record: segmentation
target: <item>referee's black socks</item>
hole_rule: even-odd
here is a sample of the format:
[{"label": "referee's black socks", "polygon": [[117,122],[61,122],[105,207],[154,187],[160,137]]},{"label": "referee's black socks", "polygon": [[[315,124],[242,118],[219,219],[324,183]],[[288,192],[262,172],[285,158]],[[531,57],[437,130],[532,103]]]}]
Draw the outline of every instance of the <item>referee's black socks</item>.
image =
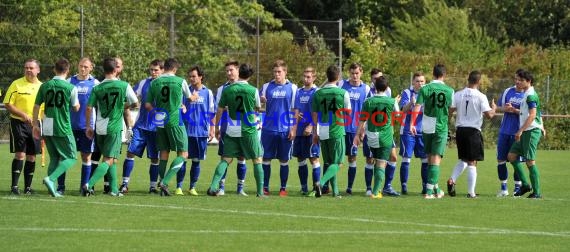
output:
[{"label": "referee's black socks", "polygon": [[24,171],[24,176],[25,188],[30,188],[32,184],[33,177],[35,170],[35,161],[33,162],[27,161],[25,162]]},{"label": "referee's black socks", "polygon": [[13,187],[18,185],[18,181],[24,164],[24,160],[21,160],[13,159],[12,166],[12,184],[11,186]]}]

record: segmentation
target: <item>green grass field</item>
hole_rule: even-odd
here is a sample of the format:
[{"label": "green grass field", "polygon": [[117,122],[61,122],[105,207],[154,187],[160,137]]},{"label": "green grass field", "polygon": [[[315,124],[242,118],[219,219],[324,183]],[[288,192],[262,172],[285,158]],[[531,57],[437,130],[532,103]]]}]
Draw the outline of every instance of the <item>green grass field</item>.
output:
[{"label": "green grass field", "polygon": [[[189,196],[161,197],[148,194],[148,160],[137,158],[131,181],[129,194],[119,199],[100,194],[87,198],[80,197],[78,192],[80,162],[68,173],[67,192],[63,199],[51,198],[40,181],[47,173],[38,163],[34,184],[37,194],[32,196],[9,197],[11,155],[4,143],[0,148],[0,163],[4,164],[0,176],[0,251],[36,250],[93,251],[125,250],[230,251],[324,251],[409,250],[472,251],[478,249],[485,251],[526,250],[567,251],[570,246],[570,185],[568,177],[568,151],[539,151],[537,161],[541,174],[544,200],[532,200],[524,198],[495,198],[499,186],[493,149],[486,152],[487,161],[479,163],[477,190],[481,197],[475,199],[466,199],[466,174],[458,180],[458,197],[448,197],[438,200],[426,200],[420,197],[421,186],[418,160],[413,160],[410,172],[410,196],[373,200],[364,196],[363,157],[358,160],[359,165],[354,196],[313,198],[302,197],[296,170],[297,161],[292,161],[289,179],[289,197],[283,198],[276,196],[279,185],[278,163],[274,160],[271,181],[272,196],[264,200],[256,198],[252,167],[249,161],[246,187],[249,197],[238,197],[235,193],[236,178],[235,163],[231,164],[226,184],[226,196],[210,197],[204,195],[218,160],[216,155],[217,147],[210,147],[208,160],[202,163],[202,172],[197,187],[202,196],[194,197]],[[443,161],[440,182],[443,187],[456,161],[456,149],[449,149]],[[339,172],[340,189],[346,186],[346,168]],[[398,169],[393,184],[398,189],[400,185]],[[95,188],[102,189],[102,181]],[[184,186],[188,186],[188,174]]]}]

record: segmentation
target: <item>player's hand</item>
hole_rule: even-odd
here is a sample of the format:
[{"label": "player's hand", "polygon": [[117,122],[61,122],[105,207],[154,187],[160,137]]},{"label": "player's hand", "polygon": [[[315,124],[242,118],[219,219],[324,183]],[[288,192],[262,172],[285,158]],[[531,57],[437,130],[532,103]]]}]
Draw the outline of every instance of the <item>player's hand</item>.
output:
[{"label": "player's hand", "polygon": [[544,137],[545,139],[546,137],[546,131],[544,127],[542,127],[541,130]]},{"label": "player's hand", "polygon": [[415,103],[416,105],[416,96],[414,95],[413,94],[411,98],[412,108]]},{"label": "player's hand", "polygon": [[313,134],[313,139],[312,143],[313,145],[317,145],[319,142],[319,138],[317,134],[315,134],[314,136]]},{"label": "player's hand", "polygon": [[27,115],[24,115],[22,119],[23,122],[31,126],[33,126],[32,123],[32,118]]},{"label": "player's hand", "polygon": [[93,127],[92,129],[89,125],[86,129],[85,135],[86,133],[87,138],[92,139],[93,139],[94,135]]},{"label": "player's hand", "polygon": [[401,99],[401,95],[397,95],[395,98],[397,104],[398,102],[398,105]]},{"label": "player's hand", "polygon": [[187,109],[185,105],[183,103],[181,106],[181,111],[184,115],[187,111]]},{"label": "player's hand", "polygon": [[193,91],[193,92],[190,98],[191,101],[194,102],[198,100],[199,96],[197,91]]},{"label": "player's hand", "polygon": [[491,102],[491,109],[494,111],[496,111],[497,106],[494,100],[494,97]]},{"label": "player's hand", "polygon": [[215,131],[215,135],[216,139],[220,140],[221,138],[221,133],[219,129],[216,129]]},{"label": "player's hand", "polygon": [[306,126],[303,132],[304,137],[305,136],[307,136],[311,135],[311,134],[313,130],[313,126],[310,124],[307,126]]},{"label": "player's hand", "polygon": [[521,132],[520,130],[516,132],[515,135],[515,141],[518,142],[519,142],[522,134],[522,130]]},{"label": "player's hand", "polygon": [[296,134],[296,130],[289,130],[288,136],[288,140],[291,141],[293,141],[295,138]]},{"label": "player's hand", "polygon": [[134,134],[132,128],[127,128],[126,135],[126,142],[129,143],[131,142],[133,135]]},{"label": "player's hand", "polygon": [[208,142],[211,142],[215,136],[215,132],[213,128],[209,130],[208,138]]},{"label": "player's hand", "polygon": [[515,113],[514,108],[511,104],[510,101],[509,103],[505,103],[504,107],[504,111],[507,112],[511,113]]},{"label": "player's hand", "polygon": [[352,145],[358,147],[360,145],[361,139],[360,137],[355,137],[353,141]]},{"label": "player's hand", "polygon": [[414,137],[417,133],[416,127],[411,126],[410,128],[410,132]]},{"label": "player's hand", "polygon": [[40,140],[41,136],[41,129],[40,127],[36,125],[37,126],[33,126],[33,138],[37,140]]}]

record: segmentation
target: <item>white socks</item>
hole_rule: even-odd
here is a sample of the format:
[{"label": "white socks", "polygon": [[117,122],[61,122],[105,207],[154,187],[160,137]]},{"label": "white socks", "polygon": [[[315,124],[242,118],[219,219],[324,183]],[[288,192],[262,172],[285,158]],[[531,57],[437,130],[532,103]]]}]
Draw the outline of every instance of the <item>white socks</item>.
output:
[{"label": "white socks", "polygon": [[476,196],[475,191],[476,182],[477,178],[477,171],[475,166],[468,166],[467,169],[467,178],[468,194],[470,194],[472,196]]},{"label": "white socks", "polygon": [[461,175],[467,166],[467,163],[462,161],[463,160],[459,160],[454,169],[452,173],[451,178],[453,181],[455,183],[460,175]]}]

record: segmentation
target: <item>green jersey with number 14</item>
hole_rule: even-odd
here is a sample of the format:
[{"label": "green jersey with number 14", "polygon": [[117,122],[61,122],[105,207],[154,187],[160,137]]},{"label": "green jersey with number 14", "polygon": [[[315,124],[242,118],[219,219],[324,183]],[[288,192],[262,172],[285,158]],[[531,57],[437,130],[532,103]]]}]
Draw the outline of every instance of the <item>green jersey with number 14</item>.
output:
[{"label": "green jersey with number 14", "polygon": [[422,123],[423,133],[432,134],[432,133],[447,134],[448,130],[448,119],[449,109],[453,103],[454,90],[441,81],[434,80],[421,88],[417,100],[417,104],[422,104],[424,107]]},{"label": "green jersey with number 14", "polygon": [[[354,122],[350,122],[351,117],[346,113],[351,110],[351,106],[349,94],[334,83],[330,83],[325,85],[314,93],[313,99],[311,105],[312,113],[318,113],[319,139],[322,140],[326,140],[330,138],[338,139],[345,136],[345,123],[356,123]],[[350,121],[345,122],[343,118],[346,118]],[[345,109],[344,113],[339,109]]]}]

